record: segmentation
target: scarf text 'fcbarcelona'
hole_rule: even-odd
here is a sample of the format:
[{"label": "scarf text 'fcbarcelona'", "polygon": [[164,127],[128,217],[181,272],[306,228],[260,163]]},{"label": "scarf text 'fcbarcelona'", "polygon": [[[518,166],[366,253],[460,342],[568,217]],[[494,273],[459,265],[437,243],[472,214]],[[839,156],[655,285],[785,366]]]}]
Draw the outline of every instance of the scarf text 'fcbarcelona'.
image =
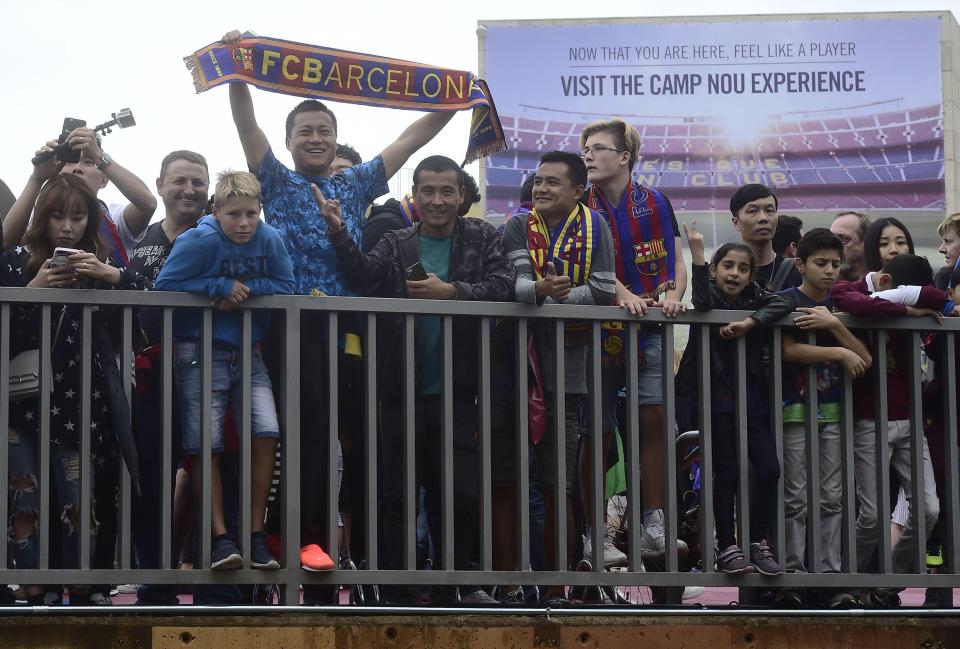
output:
[{"label": "scarf text 'fcbarcelona'", "polygon": [[349,103],[422,111],[458,111],[472,109],[473,113],[465,164],[506,149],[502,128],[487,84],[469,72],[441,68],[405,61],[263,37],[252,36],[248,32],[240,42],[229,44],[219,42],[206,46],[184,59],[192,76],[197,93],[225,83],[245,82],[265,90],[291,95]]}]

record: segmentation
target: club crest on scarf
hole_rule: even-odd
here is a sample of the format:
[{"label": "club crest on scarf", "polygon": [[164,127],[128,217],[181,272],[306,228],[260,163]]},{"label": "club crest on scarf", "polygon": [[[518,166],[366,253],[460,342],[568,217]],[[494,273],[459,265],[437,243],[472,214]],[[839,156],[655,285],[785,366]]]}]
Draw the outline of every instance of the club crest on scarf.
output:
[{"label": "club crest on scarf", "polygon": [[633,182],[625,195],[625,204],[618,210],[614,210],[596,186],[588,188],[586,201],[590,208],[600,214],[609,224],[614,244],[617,278],[634,293],[643,297],[655,297],[675,287],[675,235],[671,216],[672,212],[666,199],[659,191]]}]

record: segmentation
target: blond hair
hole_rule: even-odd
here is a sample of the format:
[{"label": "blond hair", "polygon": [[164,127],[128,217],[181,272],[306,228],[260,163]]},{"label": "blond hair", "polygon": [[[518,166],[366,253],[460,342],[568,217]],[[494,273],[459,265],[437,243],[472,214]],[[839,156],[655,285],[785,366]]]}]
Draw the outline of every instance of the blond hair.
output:
[{"label": "blond hair", "polygon": [[581,151],[583,149],[587,140],[596,133],[607,132],[611,134],[618,149],[627,151],[630,155],[628,170],[632,173],[633,168],[638,159],[641,142],[640,134],[634,126],[619,118],[613,118],[609,120],[597,120],[587,125],[581,133],[579,143]]},{"label": "blond hair", "polygon": [[943,238],[945,233],[951,228],[960,235],[960,212],[948,215],[938,226],[937,231],[938,235]]},{"label": "blond hair", "polygon": [[214,206],[219,207],[232,198],[251,198],[261,202],[261,186],[254,174],[243,171],[226,170],[218,174],[215,190]]}]

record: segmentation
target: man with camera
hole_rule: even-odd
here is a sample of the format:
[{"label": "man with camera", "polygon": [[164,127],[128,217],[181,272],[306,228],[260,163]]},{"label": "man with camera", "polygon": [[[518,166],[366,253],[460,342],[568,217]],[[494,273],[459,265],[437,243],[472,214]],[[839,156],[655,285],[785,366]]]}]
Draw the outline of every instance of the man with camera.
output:
[{"label": "man with camera", "polygon": [[36,163],[24,189],[2,222],[4,249],[19,244],[27,228],[40,189],[47,180],[59,173],[69,173],[79,176],[97,195],[111,180],[129,203],[107,205],[100,201],[105,217],[101,222],[101,234],[111,251],[111,256],[126,266],[129,256],[142,236],[157,206],[157,201],[145,183],[113,159],[101,149],[99,136],[90,128],[78,127],[56,140],[50,140],[35,153],[44,159]]}]

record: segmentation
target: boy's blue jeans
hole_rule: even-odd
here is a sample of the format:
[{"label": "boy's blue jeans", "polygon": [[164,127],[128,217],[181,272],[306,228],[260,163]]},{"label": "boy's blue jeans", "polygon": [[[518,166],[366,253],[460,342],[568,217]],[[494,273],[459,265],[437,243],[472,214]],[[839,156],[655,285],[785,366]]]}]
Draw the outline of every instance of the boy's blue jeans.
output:
[{"label": "boy's blue jeans", "polygon": [[[202,424],[201,417],[203,396],[202,392],[201,347],[198,341],[178,341],[175,346],[174,365],[181,413],[183,448],[185,455],[196,455],[200,453]],[[212,353],[212,383],[211,387],[212,431],[212,452],[218,454],[224,451],[223,423],[228,405],[232,405],[238,428],[242,421],[240,410],[241,399],[240,350],[223,348],[214,346]],[[252,437],[270,437],[279,439],[279,427],[271,382],[259,351],[251,349],[251,425]]]}]

